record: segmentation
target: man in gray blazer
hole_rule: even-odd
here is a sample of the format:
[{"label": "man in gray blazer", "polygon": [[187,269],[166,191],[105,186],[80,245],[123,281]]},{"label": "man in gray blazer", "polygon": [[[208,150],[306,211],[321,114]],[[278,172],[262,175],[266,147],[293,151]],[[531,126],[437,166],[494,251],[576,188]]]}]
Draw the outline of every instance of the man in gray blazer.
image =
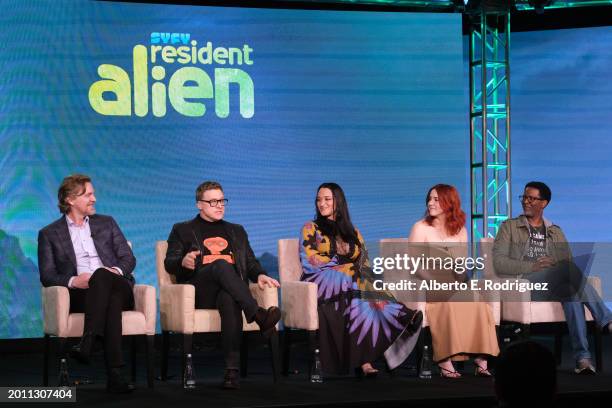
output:
[{"label": "man in gray blazer", "polygon": [[103,342],[108,376],[107,391],[115,393],[131,392],[135,387],[122,378],[120,369],[123,365],[121,342],[122,330],[122,311],[134,309],[133,289],[134,281],[133,272],[136,260],[123,234],[112,217],[96,214],[94,189],[89,176],[75,174],[65,178],[58,190],[58,204],[62,217],[40,230],[38,238],[38,254],[40,277],[43,286],[66,286],[70,291],[70,313],[85,313],[84,332],[79,344],[70,350],[70,355],[81,363],[88,363],[95,341]]}]

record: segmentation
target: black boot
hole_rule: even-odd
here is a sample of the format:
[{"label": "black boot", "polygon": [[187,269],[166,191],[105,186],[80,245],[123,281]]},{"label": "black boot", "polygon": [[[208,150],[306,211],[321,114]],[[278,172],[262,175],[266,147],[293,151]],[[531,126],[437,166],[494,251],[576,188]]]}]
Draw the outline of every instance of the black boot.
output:
[{"label": "black boot", "polygon": [[112,393],[127,393],[131,392],[135,390],[135,386],[123,379],[120,368],[110,368],[108,371],[107,388],[107,392]]},{"label": "black boot", "polygon": [[281,313],[279,308],[275,306],[272,306],[266,309],[259,307],[256,313],[254,318],[255,322],[259,325],[261,333],[268,338],[274,330],[276,325],[281,317]]},{"label": "black boot", "polygon": [[239,379],[239,370],[237,369],[227,368],[225,371],[223,383],[222,385],[224,389],[238,389],[240,388]]},{"label": "black boot", "polygon": [[95,339],[95,335],[91,332],[85,332],[82,337],[79,343],[71,348],[69,355],[73,358],[79,362],[83,364],[89,364],[90,360],[90,356],[94,345]]}]

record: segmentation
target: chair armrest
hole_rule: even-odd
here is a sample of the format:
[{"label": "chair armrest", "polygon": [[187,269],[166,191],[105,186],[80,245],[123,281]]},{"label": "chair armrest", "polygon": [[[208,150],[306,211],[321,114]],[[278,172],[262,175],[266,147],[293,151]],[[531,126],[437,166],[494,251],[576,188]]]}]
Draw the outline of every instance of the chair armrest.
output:
[{"label": "chair armrest", "polygon": [[501,283],[504,279],[494,278],[486,278],[482,279],[476,279],[476,285],[479,289],[478,291],[474,291],[474,301],[482,302],[486,304],[490,307],[496,327],[500,325],[501,317],[501,298],[502,294],[500,290],[488,288],[485,284],[488,281],[494,285],[496,283]]},{"label": "chair armrest", "polygon": [[195,286],[187,284],[173,284],[169,285],[161,285],[160,290],[160,314],[162,331],[172,331],[187,334],[192,334],[194,330],[195,300]]},{"label": "chair armrest", "polygon": [[311,282],[292,281],[288,282],[284,282],[282,288],[282,308],[283,322],[286,327],[309,330],[318,330],[319,327],[317,298],[318,284]]},{"label": "chair armrest", "polygon": [[587,281],[595,290],[599,295],[601,298],[602,294],[602,291],[601,278],[598,276],[588,276]]},{"label": "chair armrest", "polygon": [[58,336],[59,337],[67,337],[68,323],[68,319],[70,307],[70,298],[68,288],[61,286],[54,286],[50,287],[42,287],[43,318],[44,322],[44,333]]},{"label": "chair armrest", "polygon": [[156,328],[156,291],[155,287],[148,285],[135,285],[134,290],[135,310],[144,313],[146,324],[146,335],[154,335]]},{"label": "chair armrest", "polygon": [[276,288],[266,286],[262,291],[257,284],[252,283],[248,285],[251,294],[256,301],[259,306],[266,309],[272,306],[279,306],[278,297],[278,289]]}]

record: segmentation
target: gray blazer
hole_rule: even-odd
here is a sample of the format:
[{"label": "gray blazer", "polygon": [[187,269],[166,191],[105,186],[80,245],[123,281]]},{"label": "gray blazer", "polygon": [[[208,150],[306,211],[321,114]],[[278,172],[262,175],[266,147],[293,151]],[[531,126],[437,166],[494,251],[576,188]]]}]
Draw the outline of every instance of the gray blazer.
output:
[{"label": "gray blazer", "polygon": [[[76,257],[72,244],[65,216],[62,217],[39,231],[38,240],[38,256],[40,279],[43,286],[67,286],[71,277],[77,276]],[[132,288],[135,282],[133,272],[136,264],[136,260],[126,239],[113,218],[109,216],[96,214],[89,217],[89,222],[92,238],[101,262],[106,266],[116,266],[122,269],[123,275],[129,282]]]}]

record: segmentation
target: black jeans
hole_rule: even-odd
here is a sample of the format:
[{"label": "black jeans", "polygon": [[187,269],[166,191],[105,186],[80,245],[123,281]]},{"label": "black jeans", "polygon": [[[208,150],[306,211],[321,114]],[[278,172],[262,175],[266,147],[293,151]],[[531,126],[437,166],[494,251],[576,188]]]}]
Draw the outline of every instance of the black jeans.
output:
[{"label": "black jeans", "polygon": [[70,297],[70,313],[85,313],[84,333],[90,332],[95,336],[102,336],[104,340],[105,359],[108,368],[117,368],[123,366],[122,349],[122,311],[133,309],[134,305],[133,289],[127,279],[103,268],[98,268],[90,278],[88,289],[69,289]]},{"label": "black jeans", "polygon": [[247,285],[242,279],[233,265],[223,260],[218,260],[210,264],[198,268],[195,275],[187,282],[195,286],[195,308],[200,309],[218,309],[221,317],[221,332],[226,368],[233,368],[238,369],[240,357],[240,345],[242,334],[242,314],[243,310],[248,321],[253,321],[258,306]]}]

